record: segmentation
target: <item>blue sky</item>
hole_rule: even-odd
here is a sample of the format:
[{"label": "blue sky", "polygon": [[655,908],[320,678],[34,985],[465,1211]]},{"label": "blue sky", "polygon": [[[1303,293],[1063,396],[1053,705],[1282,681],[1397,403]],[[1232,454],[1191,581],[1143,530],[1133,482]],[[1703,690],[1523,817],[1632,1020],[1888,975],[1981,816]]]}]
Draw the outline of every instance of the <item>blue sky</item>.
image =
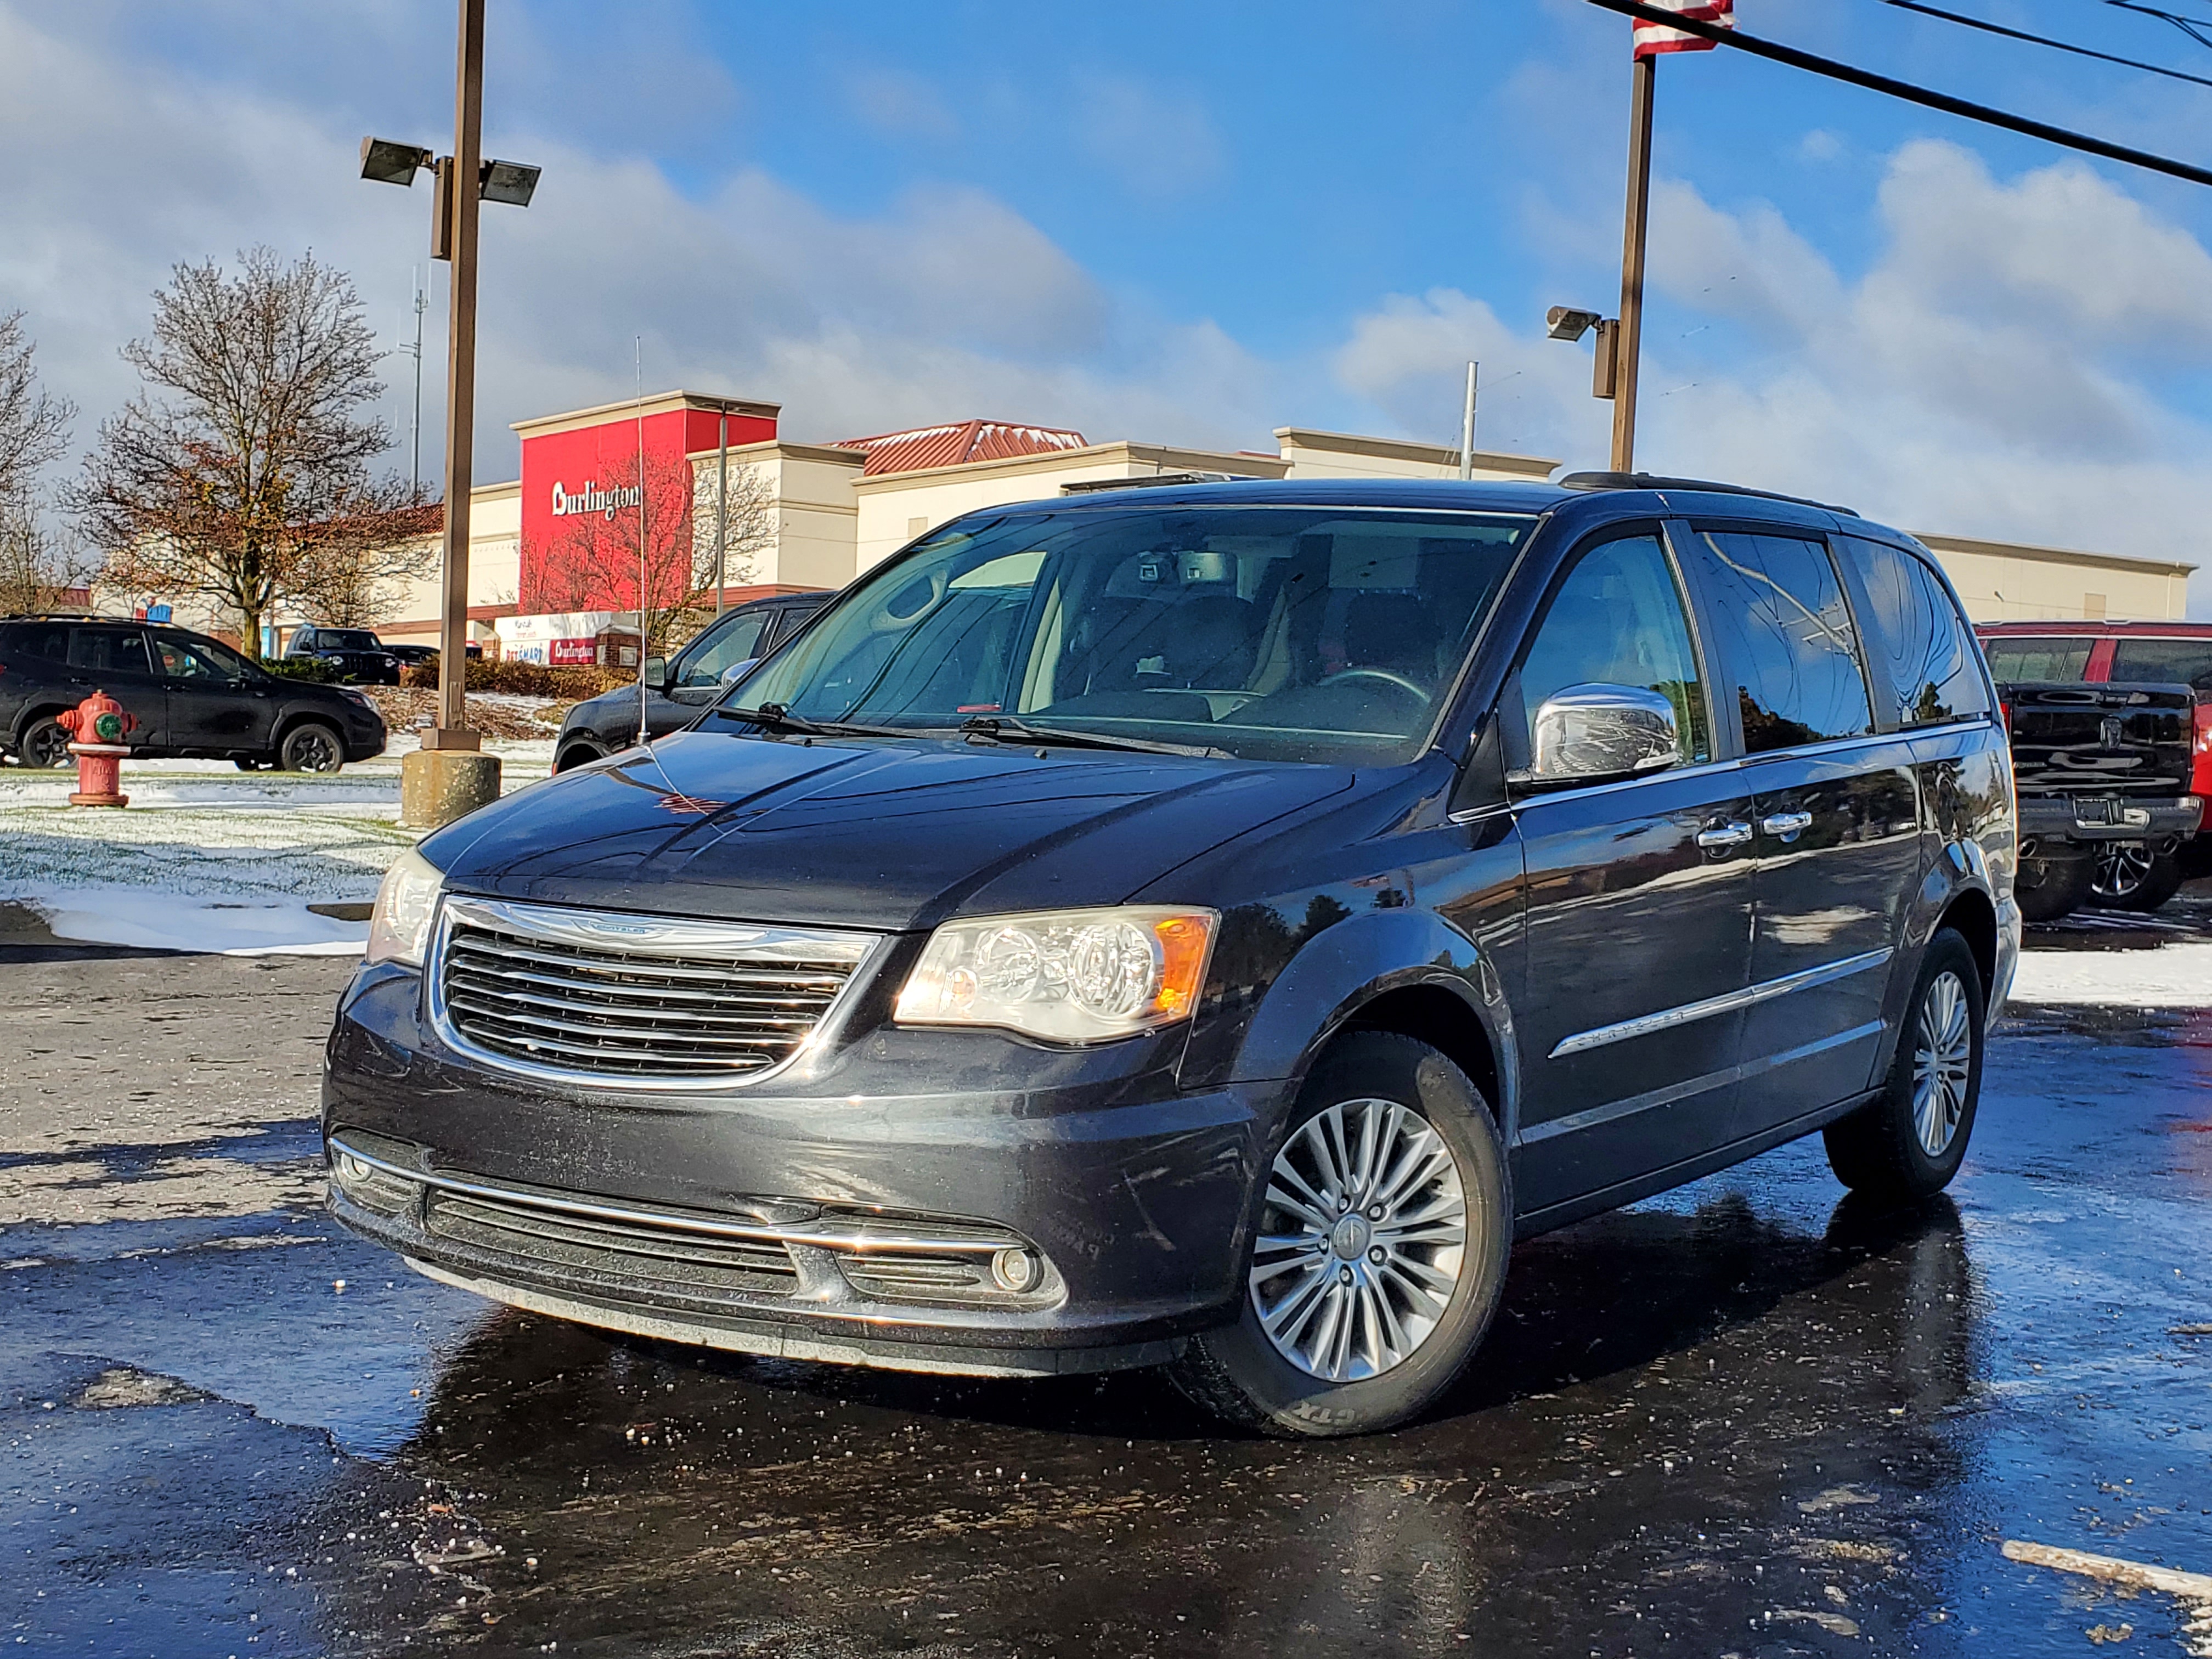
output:
[{"label": "blue sky", "polygon": [[[1074,425],[1103,437],[1263,448],[1290,422],[1454,441],[1463,360],[1485,360],[1484,444],[1601,464],[1607,408],[1588,398],[1586,352],[1540,338],[1547,303],[1615,303],[1628,64],[1626,22],[1577,0],[1372,0],[1367,4],[789,6],[491,0],[488,147],[547,167],[530,210],[487,210],[482,446],[488,475],[513,466],[510,420],[627,395],[637,336],[646,381],[777,399],[799,439],[979,414]],[[2212,419],[2212,191],[2079,156],[1725,52],[1662,64],[1643,461],[1841,498],[1910,527],[2212,560],[2199,526]],[[353,270],[380,327],[398,329],[428,200],[353,179],[352,148],[368,130],[438,143],[450,129],[452,13],[448,0],[385,0],[275,11],[259,0],[0,0],[0,132],[48,164],[0,182],[0,308],[27,310],[50,382],[85,408],[80,437],[131,388],[114,356],[170,263],[257,242],[315,249]],[[1869,0],[1738,0],[1747,29],[2143,148],[2212,161],[2212,91],[1981,36]],[[1954,9],[2212,76],[2212,50],[2097,0],[1945,0]],[[398,359],[386,414],[405,424]]]}]

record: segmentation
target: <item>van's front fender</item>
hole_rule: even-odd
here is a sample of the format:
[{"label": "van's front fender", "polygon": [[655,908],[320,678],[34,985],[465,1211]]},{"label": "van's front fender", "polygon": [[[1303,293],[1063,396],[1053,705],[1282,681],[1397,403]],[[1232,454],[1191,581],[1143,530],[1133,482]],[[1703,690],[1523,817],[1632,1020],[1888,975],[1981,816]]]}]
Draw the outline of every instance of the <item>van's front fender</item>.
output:
[{"label": "van's front fender", "polygon": [[1328,927],[1304,944],[1264,990],[1245,1025],[1228,1073],[1230,1082],[1301,1081],[1328,1041],[1385,995],[1416,988],[1441,992],[1463,1011],[1464,1025],[1451,1033],[1457,1042],[1481,1042],[1491,1055],[1500,1128],[1510,1144],[1517,1119],[1517,1060],[1504,975],[1491,954],[1433,911],[1409,906],[1360,912]]}]

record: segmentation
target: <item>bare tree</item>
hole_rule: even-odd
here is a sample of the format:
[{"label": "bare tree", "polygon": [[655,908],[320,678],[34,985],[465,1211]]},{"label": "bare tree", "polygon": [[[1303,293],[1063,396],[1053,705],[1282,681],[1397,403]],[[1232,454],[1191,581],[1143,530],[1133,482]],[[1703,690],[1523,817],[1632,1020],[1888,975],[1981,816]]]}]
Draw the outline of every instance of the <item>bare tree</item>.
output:
[{"label": "bare tree", "polygon": [[0,316],[0,501],[16,502],[27,495],[35,473],[62,456],[69,427],[77,410],[68,400],[49,395],[40,386],[34,361],[34,346],[23,331],[21,312]]},{"label": "bare tree", "polygon": [[45,392],[39,384],[33,343],[25,334],[21,312],[0,316],[0,614],[44,611],[82,599],[80,591],[90,574],[79,550],[58,538],[44,524],[33,492],[36,475],[63,454],[75,406]]},{"label": "bare tree", "polygon": [[[523,611],[641,611],[646,653],[659,655],[700,626],[714,608],[717,476],[714,469],[693,466],[684,456],[625,456],[586,493],[568,497],[562,527],[523,552]],[[751,575],[753,557],[775,540],[777,521],[775,493],[764,475],[750,465],[730,468],[723,583],[742,586]]]},{"label": "bare tree", "polygon": [[392,444],[386,427],[363,413],[384,389],[374,375],[374,340],[349,277],[307,254],[287,266],[267,247],[243,252],[235,277],[212,261],[176,266],[170,288],[155,293],[152,336],[122,349],[145,388],[103,426],[71,501],[82,526],[106,559],[102,579],[118,589],[155,596],[207,598],[238,617],[243,648],[258,655],[263,619],[278,602],[298,596],[331,523],[375,519],[410,501],[401,480],[372,478],[368,464]]},{"label": "bare tree", "polygon": [[440,566],[442,506],[434,504],[402,508],[373,517],[337,520],[316,526],[305,541],[289,595],[313,622],[342,627],[370,627],[386,613],[404,586],[433,574]]},{"label": "bare tree", "polygon": [[77,543],[42,527],[28,512],[14,513],[0,509],[0,615],[40,612],[83,605],[88,596],[87,591],[99,565]]}]

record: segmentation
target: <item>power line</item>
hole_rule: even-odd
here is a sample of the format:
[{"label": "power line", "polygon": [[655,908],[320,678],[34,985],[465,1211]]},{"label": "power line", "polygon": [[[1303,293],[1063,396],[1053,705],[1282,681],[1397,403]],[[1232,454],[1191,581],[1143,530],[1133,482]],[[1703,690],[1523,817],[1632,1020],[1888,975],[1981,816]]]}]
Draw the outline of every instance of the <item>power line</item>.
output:
[{"label": "power line", "polygon": [[2212,80],[2162,66],[2127,58],[2068,42],[2027,32],[1923,3],[1918,0],[1883,0],[1883,3],[1987,33],[2206,87],[2212,87]]},{"label": "power line", "polygon": [[2140,3],[2136,0],[2105,0],[2105,3],[2165,21],[2173,25],[2197,44],[2212,49],[2212,20],[2187,17],[2154,7]]},{"label": "power line", "polygon": [[1686,14],[1642,3],[1640,0],[1588,0],[1589,3],[1638,21],[1656,24],[1790,66],[2075,150],[2203,185],[2212,185],[2212,171],[1970,101],[1735,30],[1721,28]]}]

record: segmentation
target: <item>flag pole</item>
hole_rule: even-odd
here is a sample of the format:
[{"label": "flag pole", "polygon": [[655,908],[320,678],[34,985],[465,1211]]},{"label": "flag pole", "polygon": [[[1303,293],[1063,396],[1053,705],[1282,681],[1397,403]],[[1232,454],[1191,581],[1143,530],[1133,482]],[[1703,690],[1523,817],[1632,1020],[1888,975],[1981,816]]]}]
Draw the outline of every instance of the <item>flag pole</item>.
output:
[{"label": "flag pole", "polygon": [[1633,471],[1641,328],[1648,232],[1651,143],[1656,58],[1652,52],[1641,52],[1632,58],[1632,84],[1621,295],[1613,346],[1616,352],[1611,469],[1618,473]]}]

